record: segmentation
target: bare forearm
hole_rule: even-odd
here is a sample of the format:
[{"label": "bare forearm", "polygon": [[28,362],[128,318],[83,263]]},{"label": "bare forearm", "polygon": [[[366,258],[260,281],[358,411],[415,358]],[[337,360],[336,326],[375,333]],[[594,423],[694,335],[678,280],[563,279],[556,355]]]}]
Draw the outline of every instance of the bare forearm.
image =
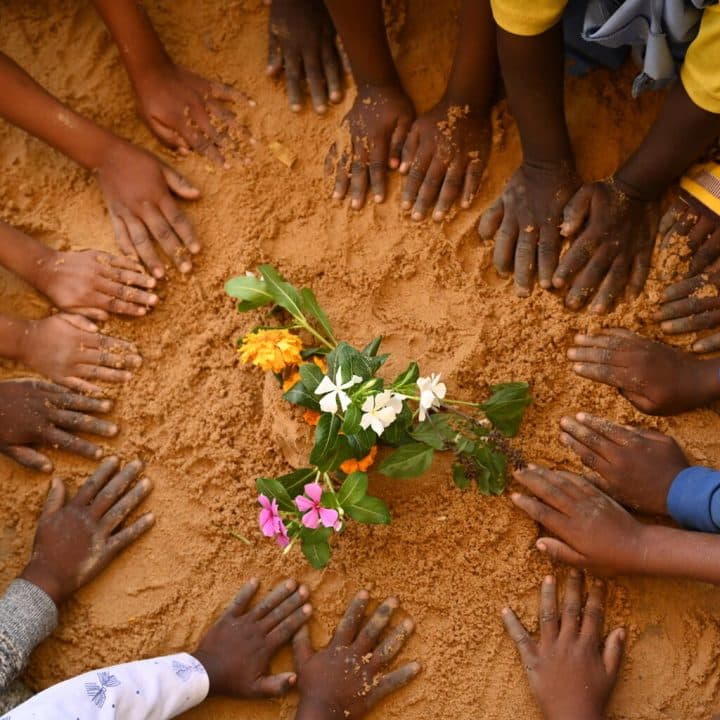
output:
[{"label": "bare forearm", "polygon": [[685,171],[689,165],[696,161],[720,133],[720,116],[704,110],[694,104],[679,81],[669,93],[655,122],[639,147],[618,171],[616,177],[627,192],[643,199],[654,199],[659,197],[675,179]]},{"label": "bare forearm", "polygon": [[0,356],[18,362],[23,362],[23,347],[24,341],[30,326],[30,322],[25,320],[8,317],[0,314]]},{"label": "bare forearm", "polygon": [[87,169],[93,170],[99,166],[108,146],[119,142],[118,138],[72,110],[50,94],[9,57],[0,53],[0,81],[4,87],[0,97],[0,115],[10,122],[41,139]]},{"label": "bare forearm", "polygon": [[381,0],[367,0],[359,4],[356,0],[327,0],[326,4],[341,38],[349,59],[355,81],[359,85],[397,85],[401,84],[388,42]]},{"label": "bare forearm", "polygon": [[494,98],[497,67],[496,33],[489,0],[463,0],[459,20],[457,47],[446,91],[445,98],[455,104],[468,105],[473,109],[485,110],[491,105]]},{"label": "bare forearm", "polygon": [[172,62],[139,0],[93,0],[94,5],[107,26],[117,45],[121,58],[134,85],[142,73],[159,66],[163,66]]},{"label": "bare forearm", "polygon": [[525,161],[547,163],[567,163],[575,165],[568,133],[564,110],[564,64],[562,26],[558,24],[541,35],[530,37],[514,35],[498,28],[497,33],[498,53],[511,109],[519,128]]},{"label": "bare forearm", "polygon": [[0,220],[0,264],[23,279],[31,285],[37,288],[37,278],[42,267],[47,263],[54,253],[52,249],[28,235],[5,223]]},{"label": "bare forearm", "polygon": [[661,526],[646,526],[644,530],[639,552],[633,561],[630,571],[639,574],[688,579],[716,584],[720,584],[720,535],[683,530]]}]

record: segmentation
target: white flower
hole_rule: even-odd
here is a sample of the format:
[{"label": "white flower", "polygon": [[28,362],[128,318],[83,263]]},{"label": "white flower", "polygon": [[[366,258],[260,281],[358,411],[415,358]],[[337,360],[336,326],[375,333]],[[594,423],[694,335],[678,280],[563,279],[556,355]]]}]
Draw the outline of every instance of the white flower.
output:
[{"label": "white flower", "polygon": [[445,384],[441,382],[441,374],[435,375],[433,372],[430,377],[422,377],[417,380],[417,385],[420,391],[419,408],[419,418],[420,422],[424,421],[428,415],[430,410],[440,406],[441,402],[446,396],[447,389]]},{"label": "white flower", "polygon": [[251,277],[258,280],[262,282],[264,282],[264,277],[261,276],[254,272],[250,271],[246,271],[245,274],[246,277]]},{"label": "white flower", "polygon": [[369,427],[379,436],[396,420],[397,416],[402,410],[403,406],[402,401],[402,397],[389,391],[387,391],[368,397],[362,405],[363,414],[360,422],[361,428],[366,429]]},{"label": "white flower", "polygon": [[344,412],[351,403],[349,396],[343,391],[357,384],[362,382],[362,378],[354,374],[348,382],[343,383],[341,369],[338,369],[334,383],[327,374],[322,380],[316,389],[315,394],[324,396],[320,401],[320,407],[322,412],[336,414],[338,410],[338,401],[342,410]]}]

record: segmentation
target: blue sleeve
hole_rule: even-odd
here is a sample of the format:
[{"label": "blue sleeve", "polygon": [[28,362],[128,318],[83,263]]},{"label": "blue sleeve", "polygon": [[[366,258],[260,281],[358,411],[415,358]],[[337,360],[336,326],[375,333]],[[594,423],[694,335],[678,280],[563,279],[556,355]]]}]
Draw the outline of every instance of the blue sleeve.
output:
[{"label": "blue sleeve", "polygon": [[720,532],[720,472],[709,468],[701,467],[689,467],[679,473],[674,480],[670,487],[667,498],[667,505],[669,513],[674,520],[684,527],[693,530],[716,533]]}]

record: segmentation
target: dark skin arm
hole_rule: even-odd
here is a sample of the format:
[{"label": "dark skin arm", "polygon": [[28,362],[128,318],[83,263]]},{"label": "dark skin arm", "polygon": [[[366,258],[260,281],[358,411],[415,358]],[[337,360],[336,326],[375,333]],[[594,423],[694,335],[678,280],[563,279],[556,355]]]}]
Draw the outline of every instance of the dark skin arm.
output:
[{"label": "dark skin arm", "polygon": [[110,411],[112,404],[109,400],[101,400],[73,393],[55,384],[34,380],[0,382],[0,453],[31,469],[43,472],[51,472],[54,466],[48,457],[37,450],[37,446],[59,448],[78,455],[94,459],[102,457],[102,447],[78,437],[78,433],[90,434],[109,438],[117,435],[118,426],[94,416]]},{"label": "dark skin arm", "polygon": [[627,288],[631,297],[636,297],[642,291],[647,277],[658,224],[658,201],[667,187],[699,157],[720,131],[720,116],[706,111],[694,104],[679,81],[672,88],[657,119],[639,147],[610,180],[597,182],[583,187],[566,209],[563,235],[577,237],[568,253],[564,256],[553,278],[554,287],[568,288],[566,304],[573,309],[579,309],[593,296],[591,310],[602,313],[608,311]]},{"label": "dark skin arm", "polygon": [[168,147],[186,152],[192,149],[222,166],[229,167],[221,153],[228,139],[225,127],[235,124],[235,115],[222,104],[246,97],[231,87],[219,82],[207,80],[173,63],[150,21],[141,3],[136,0],[93,0],[95,6],[114,38],[136,94],[140,115],[154,134]]},{"label": "dark skin arm", "polygon": [[414,122],[404,146],[400,172],[408,175],[403,192],[402,208],[412,211],[413,220],[422,220],[434,203],[433,220],[442,221],[455,201],[460,196],[462,207],[467,208],[476,194],[489,153],[491,136],[490,111],[495,92],[497,61],[496,56],[495,27],[489,2],[485,0],[463,0],[460,12],[457,47],[446,91],[440,102]]},{"label": "dark skin arm", "polygon": [[63,313],[38,320],[25,320],[0,316],[0,355],[31,368],[54,381],[81,393],[96,394],[102,390],[95,382],[124,383],[132,378],[132,370],[141,366],[142,360],[134,345],[123,340],[100,334],[97,326],[85,317]]},{"label": "dark skin arm", "polygon": [[326,114],[328,107],[328,99],[335,104],[343,99],[343,68],[336,42],[337,35],[334,25],[323,0],[272,0],[265,0],[270,6],[269,29],[269,47],[267,73],[272,77],[278,77],[284,67],[288,100],[293,113],[302,110],[304,96],[303,81],[306,77],[310,95],[315,112],[320,115]]},{"label": "dark skin arm", "polygon": [[564,78],[562,25],[558,24],[543,34],[533,37],[521,37],[497,28],[498,53],[510,105],[519,129],[523,151],[523,163],[511,178],[502,194],[482,215],[478,230],[483,239],[495,238],[494,265],[501,275],[514,274],[517,293],[522,296],[530,295],[537,270],[540,286],[550,289],[559,258],[562,242],[559,228],[562,221],[564,207],[580,186],[565,119],[563,85]]},{"label": "dark skin arm", "polygon": [[720,536],[710,533],[693,532],[664,526],[644,525],[633,518],[627,511],[588,480],[572,473],[552,471],[531,465],[524,471],[515,472],[515,478],[535,496],[533,498],[516,492],[511,498],[517,506],[556,537],[541,536],[536,543],[537,548],[555,560],[599,574],[631,574],[688,579],[720,585]]},{"label": "dark skin arm", "polygon": [[532,691],[546,720],[604,720],[606,706],[616,683],[622,658],[625,633],[623,629],[614,629],[602,643],[606,592],[603,583],[597,580],[591,585],[584,609],[582,602],[583,577],[578,571],[571,571],[566,584],[562,613],[558,612],[557,580],[554,576],[546,577],[541,587],[538,612],[540,627],[539,640],[534,640],[512,610],[506,607],[502,614],[506,630],[516,645]]},{"label": "dark skin arm", "polygon": [[50,299],[58,309],[83,315],[94,320],[107,320],[110,313],[138,316],[142,316],[158,302],[158,296],[148,291],[156,286],[156,280],[144,272],[141,264],[129,257],[122,257],[94,251],[67,252],[54,250],[0,220],[0,264],[15,273]]},{"label": "dark skin arm", "polygon": [[672,482],[680,472],[688,467],[689,463],[682,450],[672,438],[654,430],[622,426],[585,413],[580,413],[573,417],[563,417],[560,422],[563,431],[560,436],[561,442],[575,452],[584,465],[594,473],[592,479],[597,486],[616,500],[630,509],[649,514],[668,515],[667,496]]},{"label": "dark skin arm", "polygon": [[610,329],[591,335],[577,335],[574,340],[575,346],[568,350],[567,356],[573,363],[573,371],[582,377],[616,387],[624,397],[643,413],[655,415],[673,415],[705,406],[720,398],[720,362],[717,358],[702,359],[668,345],[650,340],[624,329]]},{"label": "dark skin arm", "polygon": [[[371,0],[363,5],[360,12],[357,4],[351,0],[328,0],[327,5],[349,58],[357,88],[357,94],[354,104],[344,120],[349,130],[349,147],[342,148],[336,171],[336,183],[332,198],[343,199],[350,190],[352,209],[363,208],[369,187],[375,202],[383,202],[386,196],[387,170],[399,168],[402,149],[415,114],[414,108],[403,88],[393,60],[387,38],[382,3],[378,0]],[[331,162],[337,155],[337,148],[333,145],[329,158]]]},{"label": "dark skin arm", "polygon": [[354,598],[327,648],[314,652],[307,626],[301,629],[294,638],[293,647],[300,699],[295,720],[356,720],[363,717],[385,697],[413,679],[420,671],[420,663],[413,662],[389,672],[384,672],[398,655],[414,628],[414,623],[407,619],[381,638],[399,602],[393,598],[386,600],[363,626],[370,595],[364,590]]},{"label": "dark skin arm", "polygon": [[181,272],[188,272],[192,266],[188,254],[200,252],[200,245],[189,222],[176,203],[174,195],[186,199],[197,199],[200,193],[182,176],[150,154],[123,140],[67,107],[38,84],[13,61],[0,53],[0,80],[3,84],[3,91],[0,95],[0,116],[47,143],[96,175],[106,201],[117,243],[123,253],[142,261],[157,279],[165,275],[165,267],[156,250],[155,241]]},{"label": "dark skin arm", "polygon": [[243,699],[279,697],[288,693],[297,684],[297,675],[293,672],[270,675],[271,660],[311,617],[312,607],[308,602],[309,588],[287,579],[250,609],[250,603],[259,586],[257,579],[251,579],[241,589],[229,608],[205,636],[193,655],[205,668],[210,680],[209,694]]},{"label": "dark skin arm", "polygon": [[66,503],[66,489],[62,480],[54,479],[36,533],[31,560],[21,574],[22,578],[42,588],[58,606],[100,574],[113,559],[152,527],[155,517],[149,512],[120,530],[122,523],[144,500],[152,489],[152,484],[146,477],[133,484],[143,469],[141,461],[133,461],[121,469],[118,458],[112,457],[103,462],[71,501]]}]

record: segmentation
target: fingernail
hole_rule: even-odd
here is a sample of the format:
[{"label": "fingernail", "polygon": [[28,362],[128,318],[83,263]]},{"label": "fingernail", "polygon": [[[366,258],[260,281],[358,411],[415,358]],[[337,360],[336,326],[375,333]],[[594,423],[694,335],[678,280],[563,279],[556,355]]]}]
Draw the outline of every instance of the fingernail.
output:
[{"label": "fingernail", "polygon": [[150,524],[154,524],[156,518],[154,514],[155,513],[149,512],[144,516],[145,518],[145,522],[150,525]]},{"label": "fingernail", "polygon": [[312,606],[308,603],[303,606],[302,609],[303,614],[304,614],[308,616],[312,614]]},{"label": "fingernail", "polygon": [[340,192],[336,191],[335,190],[332,194],[332,199],[337,200],[339,200],[342,196]]},{"label": "fingernail", "polygon": [[144,308],[139,308],[137,312],[138,316],[145,316],[147,312],[148,311]]},{"label": "fingernail", "polygon": [[339,102],[342,98],[342,93],[338,91],[335,91],[331,92],[330,97],[331,101],[335,102]]},{"label": "fingernail", "polygon": [[573,578],[577,578],[581,577],[581,573],[576,568],[572,568],[570,571],[570,576]]},{"label": "fingernail", "polygon": [[562,444],[566,446],[570,445],[570,440],[569,436],[565,433],[561,433],[559,438],[561,443]]},{"label": "fingernail", "polygon": [[298,588],[297,592],[300,596],[304,598],[308,596],[309,594],[309,590],[306,586],[302,585]]},{"label": "fingernail", "polygon": [[571,425],[572,421],[571,417],[566,416],[562,416],[560,421],[560,425],[562,428],[566,428]]},{"label": "fingernail", "polygon": [[579,374],[581,372],[582,366],[581,364],[577,363],[573,365],[573,370],[574,372]]},{"label": "fingernail", "polygon": [[190,262],[185,262],[181,263],[180,268],[181,273],[189,273],[192,268],[192,266]]},{"label": "fingernail", "polygon": [[559,278],[552,278],[552,283],[555,288],[560,289],[564,287],[565,286],[565,282],[563,279]]},{"label": "fingernail", "polygon": [[327,111],[327,106],[323,104],[324,105],[316,105],[315,108],[316,113],[321,114],[325,114]]},{"label": "fingernail", "polygon": [[399,600],[395,597],[389,597],[385,602],[386,605],[392,608],[395,608],[399,607]]},{"label": "fingernail", "polygon": [[119,429],[117,425],[111,425],[108,429],[109,434],[112,436],[118,435],[117,434],[119,430]]},{"label": "fingernail", "polygon": [[445,217],[444,213],[440,211],[436,211],[433,215],[433,219],[437,222],[437,221],[441,221]]},{"label": "fingernail", "polygon": [[398,168],[399,164],[399,161],[395,158],[391,158],[393,159],[390,159],[388,164],[390,168],[394,170]]},{"label": "fingernail", "polygon": [[260,581],[259,580],[258,578],[253,576],[247,582],[253,585],[258,585]]},{"label": "fingernail", "polygon": [[420,221],[423,219],[423,215],[421,213],[417,212],[413,212],[411,218],[412,216],[412,220],[416,221]]},{"label": "fingernail", "polygon": [[412,202],[407,200],[403,200],[401,203],[401,207],[403,210],[407,210],[411,209],[412,205]]},{"label": "fingernail", "polygon": [[163,277],[164,276],[164,272],[161,268],[156,268],[152,270],[153,276],[159,279]]},{"label": "fingernail", "polygon": [[550,575],[547,575],[544,579],[544,583],[548,585],[554,584],[555,580],[554,576]]},{"label": "fingernail", "polygon": [[286,589],[290,590],[294,590],[297,584],[297,582],[293,579],[290,579],[286,580],[285,585]]},{"label": "fingernail", "polygon": [[105,462],[110,464],[117,465],[119,462],[119,457],[115,455],[112,455],[107,458],[106,458]]},{"label": "fingernail", "polygon": [[361,204],[359,199],[353,199],[351,202],[351,207],[354,209],[359,209]]},{"label": "fingernail", "polygon": [[370,595],[368,591],[364,589],[359,591],[356,595],[357,600],[358,599],[363,600],[369,599]]},{"label": "fingernail", "polygon": [[415,626],[414,622],[410,619],[407,619],[403,621],[402,625],[405,630],[409,633],[413,630]]},{"label": "fingernail", "polygon": [[409,169],[409,164],[404,162],[399,165],[399,171],[401,174],[405,174]]},{"label": "fingernail", "polygon": [[112,408],[112,404],[111,401],[107,400],[103,400],[100,407],[103,412],[108,412]]},{"label": "fingernail", "polygon": [[547,551],[547,547],[544,542],[538,541],[536,544],[537,549],[542,552],[546,552]]},{"label": "fingernail", "polygon": [[504,607],[503,609],[502,607],[501,614],[504,616],[510,615],[512,611],[511,610],[509,607]]},{"label": "fingernail", "polygon": [[41,468],[43,472],[49,473],[51,472],[53,468],[52,464],[48,463],[44,463]]},{"label": "fingernail", "polygon": [[301,111],[302,107],[300,104],[291,104],[290,108],[292,112],[297,113]]},{"label": "fingernail", "polygon": [[537,465],[533,463],[529,463],[527,466],[527,470],[532,471],[534,471],[538,469],[538,467]]},{"label": "fingernail", "polygon": [[539,282],[541,288],[546,290],[551,289],[552,285],[551,281],[544,279]]},{"label": "fingernail", "polygon": [[576,419],[581,422],[582,422],[586,421],[589,417],[587,413],[583,412],[580,412],[576,414]]},{"label": "fingernail", "polygon": [[129,463],[133,468],[137,468],[138,470],[142,470],[144,467],[144,462],[138,458],[136,458]]},{"label": "fingernail", "polygon": [[380,194],[375,194],[374,197],[374,202],[377,204],[379,204],[383,202],[384,198],[384,196]]},{"label": "fingernail", "polygon": [[153,294],[149,297],[148,303],[153,306],[157,303],[159,299],[157,295]]},{"label": "fingernail", "polygon": [[624,642],[626,638],[626,633],[624,629],[620,629],[617,635],[618,639],[620,642]]},{"label": "fingernail", "polygon": [[[519,493],[512,493],[511,496],[511,500],[513,503],[517,503],[517,501],[521,498],[521,494]],[[520,473],[515,473],[518,474]]]}]

